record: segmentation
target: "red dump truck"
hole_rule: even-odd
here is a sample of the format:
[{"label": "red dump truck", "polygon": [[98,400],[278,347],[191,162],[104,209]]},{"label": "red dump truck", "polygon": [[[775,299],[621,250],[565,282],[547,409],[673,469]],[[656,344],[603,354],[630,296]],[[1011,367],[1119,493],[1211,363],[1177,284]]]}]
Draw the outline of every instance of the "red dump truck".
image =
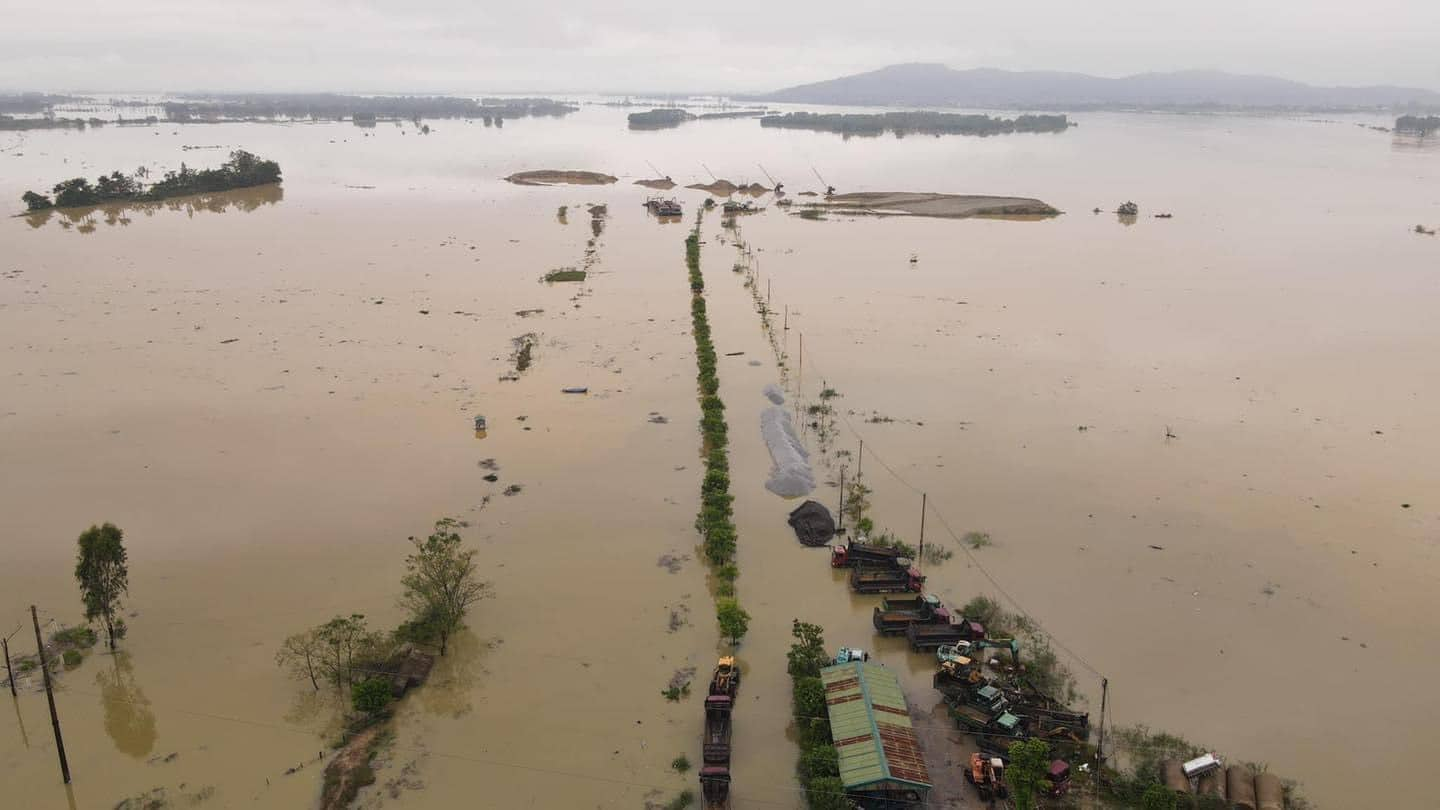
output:
[{"label": "red dump truck", "polygon": [[865,594],[877,594],[901,592],[921,592],[925,579],[916,568],[911,567],[902,569],[882,569],[856,568],[852,570],[849,579],[850,585],[855,592]]},{"label": "red dump truck", "polygon": [[906,559],[898,548],[847,541],[844,545],[839,544],[832,546],[831,567],[879,567],[902,568],[908,567],[908,562],[902,565],[899,561]]},{"label": "red dump truck", "polygon": [[918,651],[935,649],[942,645],[955,644],[960,641],[972,641],[985,638],[985,628],[978,622],[963,618],[946,624],[913,624],[906,628],[905,633],[913,650]]},{"label": "red dump truck", "polygon": [[908,599],[885,599],[881,606],[873,609],[872,621],[877,632],[883,635],[892,635],[903,634],[909,626],[916,624],[948,624],[951,620],[951,615],[940,599],[932,594],[926,594],[918,598]]},{"label": "red dump truck", "polygon": [[729,695],[708,695],[705,701],[705,720],[703,742],[703,761],[706,766],[729,766],[730,760],[732,725],[731,721],[732,699]]}]

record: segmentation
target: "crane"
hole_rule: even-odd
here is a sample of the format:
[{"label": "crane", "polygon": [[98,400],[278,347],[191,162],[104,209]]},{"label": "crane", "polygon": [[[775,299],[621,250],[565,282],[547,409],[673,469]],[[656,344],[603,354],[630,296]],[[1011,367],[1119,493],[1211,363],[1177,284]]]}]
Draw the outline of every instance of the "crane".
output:
[{"label": "crane", "polygon": [[812,171],[826,189],[825,195],[828,197],[833,195],[835,192],[835,187],[827,183],[814,166],[812,165]]},{"label": "crane", "polygon": [[662,172],[652,163],[646,160],[646,164],[654,171],[657,177],[662,177],[667,180],[671,179],[670,177]]},{"label": "crane", "polygon": [[757,164],[762,172],[772,184],[774,191],[777,195],[782,193],[783,183],[777,182],[762,165],[757,163]]}]

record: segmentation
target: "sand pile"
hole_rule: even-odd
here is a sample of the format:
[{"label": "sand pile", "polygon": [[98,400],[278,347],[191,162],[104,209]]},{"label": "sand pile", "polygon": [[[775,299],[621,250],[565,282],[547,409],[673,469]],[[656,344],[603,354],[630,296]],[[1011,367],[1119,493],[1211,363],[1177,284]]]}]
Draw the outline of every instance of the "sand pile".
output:
[{"label": "sand pile", "polygon": [[761,431],[772,458],[772,469],[765,485],[768,490],[783,497],[800,497],[808,494],[815,489],[814,475],[808,460],[808,453],[796,432],[788,412],[783,407],[773,406],[761,412]]},{"label": "sand pile", "polygon": [[738,190],[739,186],[725,179],[718,179],[709,184],[703,184],[697,183],[686,186],[685,188],[705,191],[718,196],[730,196]]},{"label": "sand pile", "polygon": [[827,207],[843,209],[856,213],[927,216],[938,217],[1006,216],[1057,216],[1060,211],[1038,199],[1000,196],[902,192],[862,192],[831,195],[821,204]]},{"label": "sand pile", "polygon": [[547,185],[564,184],[587,185],[605,185],[617,182],[616,177],[596,172],[572,170],[534,170],[515,173],[505,178],[505,180],[520,185]]},{"label": "sand pile", "polygon": [[634,184],[648,188],[658,190],[669,190],[674,188],[677,184],[668,177],[656,179],[643,179],[634,181]]}]

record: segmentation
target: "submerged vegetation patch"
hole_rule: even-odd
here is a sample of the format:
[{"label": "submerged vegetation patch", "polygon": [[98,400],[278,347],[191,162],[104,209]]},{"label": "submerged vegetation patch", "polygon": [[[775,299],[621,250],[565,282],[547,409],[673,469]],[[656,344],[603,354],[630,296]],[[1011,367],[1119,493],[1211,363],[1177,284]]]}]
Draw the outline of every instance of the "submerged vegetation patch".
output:
[{"label": "submerged vegetation patch", "polygon": [[541,279],[546,283],[569,282],[583,282],[587,277],[587,272],[573,267],[556,268],[548,273]]}]

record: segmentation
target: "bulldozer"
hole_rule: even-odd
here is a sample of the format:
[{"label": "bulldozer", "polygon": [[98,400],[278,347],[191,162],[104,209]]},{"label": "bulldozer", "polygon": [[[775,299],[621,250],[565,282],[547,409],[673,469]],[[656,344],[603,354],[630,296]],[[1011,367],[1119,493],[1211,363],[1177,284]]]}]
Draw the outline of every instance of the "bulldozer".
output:
[{"label": "bulldozer", "polygon": [[733,699],[737,694],[741,676],[740,671],[732,655],[719,658],[710,682],[709,695],[726,695]]},{"label": "bulldozer", "polygon": [[1008,798],[1009,791],[1004,781],[1004,760],[998,757],[987,757],[978,752],[970,754],[969,768],[965,772],[965,779],[976,788],[981,800],[987,803]]}]

